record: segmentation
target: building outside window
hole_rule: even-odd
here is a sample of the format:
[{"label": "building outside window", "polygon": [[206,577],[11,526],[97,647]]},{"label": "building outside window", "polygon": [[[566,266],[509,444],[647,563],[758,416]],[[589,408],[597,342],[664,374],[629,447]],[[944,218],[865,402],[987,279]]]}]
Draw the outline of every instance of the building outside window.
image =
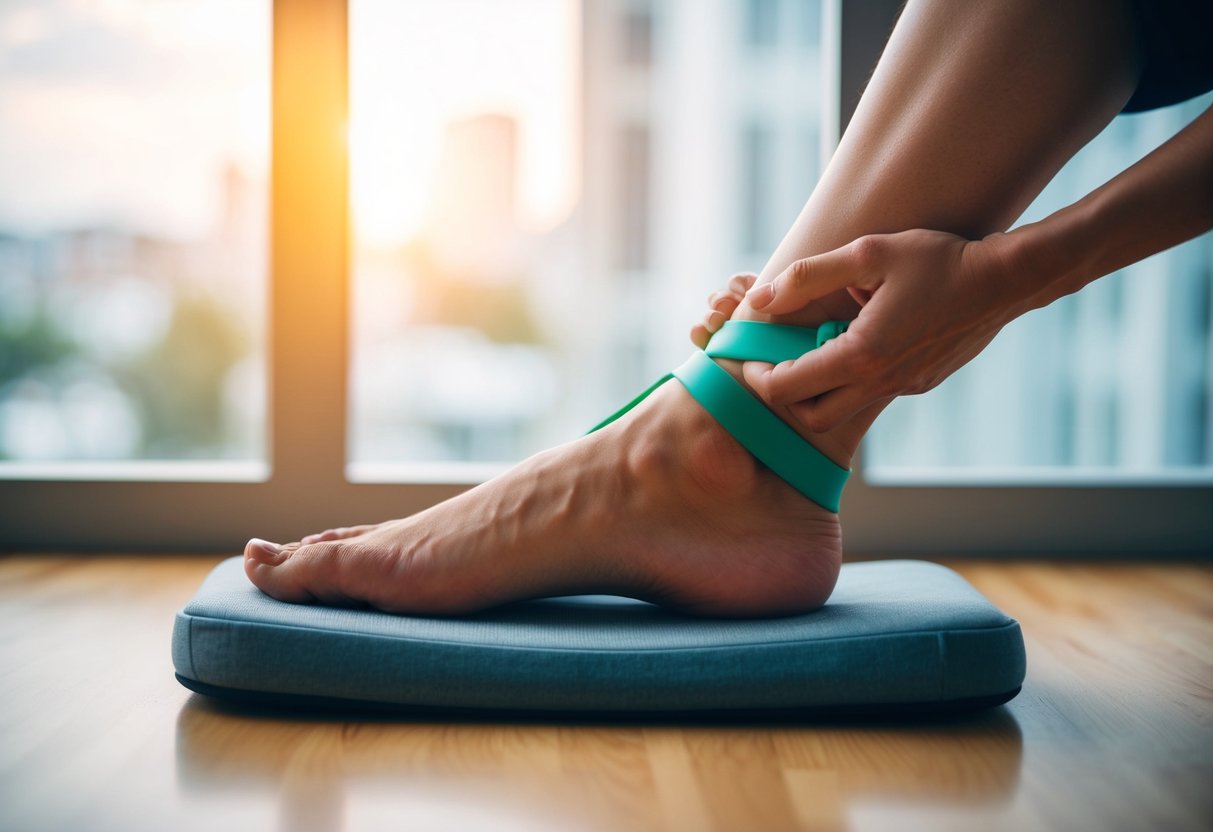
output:
[{"label": "building outside window", "polygon": [[[882,417],[869,438],[866,461],[876,478],[899,481],[922,476],[997,479],[1092,477],[1146,480],[1193,476],[1213,465],[1210,395],[1213,366],[1210,359],[1213,274],[1213,235],[1208,234],[1101,279],[1077,293],[1012,322],[979,357],[927,395],[898,400]],[[1067,165],[1027,211],[1020,223],[1037,220],[1080,198],[1162,143],[1213,103],[1212,95],[1169,108],[1118,118]]]}]

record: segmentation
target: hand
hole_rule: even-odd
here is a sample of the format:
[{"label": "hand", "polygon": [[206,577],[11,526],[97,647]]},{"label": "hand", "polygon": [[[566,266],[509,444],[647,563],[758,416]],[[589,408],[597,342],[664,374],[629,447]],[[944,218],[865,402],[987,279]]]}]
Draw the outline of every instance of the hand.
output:
[{"label": "hand", "polygon": [[723,290],[713,292],[708,298],[709,308],[702,322],[691,329],[690,336],[693,343],[700,349],[705,349],[710,338],[733,314],[757,279],[756,274],[742,273],[733,276]]},{"label": "hand", "polygon": [[757,312],[778,316],[794,312],[815,300],[845,287],[862,307],[846,331],[817,350],[776,366],[750,361],[744,367],[744,380],[771,406],[785,405],[810,431],[825,432],[871,405],[888,401],[897,396],[927,392],[978,354],[1004,325],[1026,309],[1008,276],[1006,235],[998,234],[973,242],[945,232],[912,230],[894,234],[866,236],[831,252],[795,262],[771,282],[751,289],[747,300]]}]

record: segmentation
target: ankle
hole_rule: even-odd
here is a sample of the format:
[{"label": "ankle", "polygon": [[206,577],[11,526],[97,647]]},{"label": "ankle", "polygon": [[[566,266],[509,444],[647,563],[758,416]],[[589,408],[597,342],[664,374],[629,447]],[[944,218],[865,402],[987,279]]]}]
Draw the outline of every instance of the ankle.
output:
[{"label": "ankle", "polygon": [[688,497],[687,489],[720,497],[741,497],[751,493],[760,474],[761,465],[732,437],[676,381],[659,388],[640,409],[639,418],[629,432],[624,454],[624,471],[633,492],[641,499],[667,499],[672,496]]}]

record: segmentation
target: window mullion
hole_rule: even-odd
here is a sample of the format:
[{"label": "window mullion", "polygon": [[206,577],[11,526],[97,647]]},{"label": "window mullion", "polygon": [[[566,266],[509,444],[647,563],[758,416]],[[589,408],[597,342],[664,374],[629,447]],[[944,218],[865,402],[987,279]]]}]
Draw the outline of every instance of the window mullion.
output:
[{"label": "window mullion", "polygon": [[346,0],[278,0],[274,3],[271,278],[270,283],[270,444],[275,498],[306,501],[340,488],[344,478],[348,351],[348,280],[347,276],[348,158],[345,131],[348,107],[347,10]]}]

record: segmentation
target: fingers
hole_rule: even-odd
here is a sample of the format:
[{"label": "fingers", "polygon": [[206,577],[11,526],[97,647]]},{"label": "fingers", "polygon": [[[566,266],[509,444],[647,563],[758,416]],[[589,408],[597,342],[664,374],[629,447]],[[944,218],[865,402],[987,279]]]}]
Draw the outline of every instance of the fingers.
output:
[{"label": "fingers", "polygon": [[786,406],[793,417],[810,432],[821,433],[832,429],[883,397],[872,385],[858,382],[853,373],[847,370],[841,356],[827,356],[824,348],[805,355],[798,359],[775,365],[747,362],[743,369],[744,379],[766,403],[773,406]]},{"label": "fingers", "polygon": [[812,301],[853,286],[873,291],[879,281],[873,264],[882,244],[877,237],[866,237],[833,251],[794,262],[771,282],[755,287],[748,292],[747,299],[754,309],[769,314],[779,315],[797,311]]},{"label": "fingers", "polygon": [[709,309],[702,322],[692,327],[690,337],[695,346],[704,350],[711,337],[731,316],[743,300],[747,291],[753,286],[757,279],[757,274],[741,273],[731,277],[725,288],[710,294],[708,300]]},{"label": "fingers", "polygon": [[701,349],[705,349],[711,337],[728,319],[729,315],[718,311],[711,311],[705,317],[703,322],[692,327],[691,334],[691,339],[694,344]]},{"label": "fingers", "polygon": [[853,374],[848,370],[843,344],[837,340],[793,360],[774,365],[748,362],[743,369],[744,379],[764,401],[771,405],[785,405],[818,397],[854,382]]},{"label": "fingers", "polygon": [[731,277],[727,285],[730,292],[740,300],[753,286],[757,280],[757,275],[752,273],[739,273]]},{"label": "fingers", "polygon": [[820,433],[830,430],[876,403],[892,401],[883,372],[862,371],[865,366],[860,343],[851,333],[845,333],[821,348],[805,354],[794,360],[774,365],[749,362],[742,368],[745,380],[763,401],[774,407],[785,406],[794,419],[811,432]]},{"label": "fingers", "polygon": [[718,311],[728,318],[742,301],[749,290],[757,280],[757,274],[735,274],[728,282],[725,288],[710,294],[708,300],[709,310]]},{"label": "fingers", "polygon": [[810,400],[796,402],[788,406],[792,416],[809,430],[815,433],[825,432],[848,420],[872,404],[885,398],[875,395],[869,390],[858,385],[849,385]]}]

